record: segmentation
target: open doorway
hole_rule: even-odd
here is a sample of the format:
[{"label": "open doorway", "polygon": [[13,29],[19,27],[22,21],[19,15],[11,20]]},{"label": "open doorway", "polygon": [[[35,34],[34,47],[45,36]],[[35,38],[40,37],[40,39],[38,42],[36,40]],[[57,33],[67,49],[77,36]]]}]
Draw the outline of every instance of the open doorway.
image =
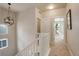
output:
[{"label": "open doorway", "polygon": [[51,48],[50,55],[57,56],[67,56],[68,55],[69,57],[70,54],[65,44],[65,34],[64,36],[65,32],[65,28],[64,30],[65,27],[64,22],[65,24],[64,20],[66,19],[62,18],[58,17],[60,18],[55,18],[52,23],[53,28],[52,26],[52,33],[55,35],[51,36],[55,39],[54,40],[52,39],[54,44],[53,45]]},{"label": "open doorway", "polygon": [[60,41],[64,42],[64,18],[55,18],[54,21],[54,39],[55,37],[54,41],[55,43],[62,42]]}]

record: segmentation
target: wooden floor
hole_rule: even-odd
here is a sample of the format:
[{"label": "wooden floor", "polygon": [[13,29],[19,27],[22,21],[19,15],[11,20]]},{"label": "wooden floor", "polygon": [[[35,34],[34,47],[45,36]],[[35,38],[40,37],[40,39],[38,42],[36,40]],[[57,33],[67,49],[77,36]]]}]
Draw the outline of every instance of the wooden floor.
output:
[{"label": "wooden floor", "polygon": [[49,55],[50,56],[70,56],[70,54],[66,46],[64,46],[66,45],[61,42],[63,41],[58,41],[60,42],[55,42],[55,44],[50,46],[51,48]]}]

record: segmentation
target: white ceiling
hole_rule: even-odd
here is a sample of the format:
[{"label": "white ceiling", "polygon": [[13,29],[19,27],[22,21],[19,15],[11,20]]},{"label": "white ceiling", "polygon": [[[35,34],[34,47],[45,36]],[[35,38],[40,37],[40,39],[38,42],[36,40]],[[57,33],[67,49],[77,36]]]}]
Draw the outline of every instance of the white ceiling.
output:
[{"label": "white ceiling", "polygon": [[53,6],[54,8],[53,9],[63,8],[66,7],[66,3],[51,3],[53,4],[49,3],[44,4],[46,3],[42,4],[41,4],[37,6],[40,10],[45,11],[50,9],[47,9],[48,6]]},{"label": "white ceiling", "polygon": [[[51,4],[47,3],[12,3],[11,8],[12,10],[17,12],[21,12],[28,9],[28,8],[32,7],[36,7],[43,11],[46,11],[47,10],[46,7]],[[54,7],[54,9],[58,8],[62,8],[66,6],[66,4],[64,3],[52,3],[51,5],[55,6]],[[6,3],[0,3],[0,6],[6,8],[8,8],[8,4]]]}]

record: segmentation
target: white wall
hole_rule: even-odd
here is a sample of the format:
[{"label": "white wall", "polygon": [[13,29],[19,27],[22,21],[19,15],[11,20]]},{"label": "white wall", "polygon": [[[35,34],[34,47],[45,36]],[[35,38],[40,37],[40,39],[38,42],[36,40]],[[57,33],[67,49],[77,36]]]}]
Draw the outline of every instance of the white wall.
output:
[{"label": "white wall", "polygon": [[70,10],[71,8],[72,16],[72,30],[67,30],[67,39],[70,46],[74,54],[75,55],[79,55],[79,45],[78,47],[79,43],[79,4],[67,4],[67,12],[69,8]]},{"label": "white wall", "polygon": [[[40,12],[41,10],[37,8],[35,8],[35,14],[36,22],[36,26],[40,25],[40,29],[40,33],[37,32],[39,36],[37,39],[39,39],[39,47],[38,45],[39,48],[40,56],[47,56],[49,52],[49,38],[50,40],[49,35],[50,34],[43,32],[42,28],[43,30],[43,25],[42,27],[43,23],[43,18],[41,13]],[[40,19],[40,24],[38,22]]]},{"label": "white wall", "polygon": [[18,14],[17,27],[17,34],[18,32],[17,36],[18,42],[17,40],[18,47],[18,51],[21,51],[23,49],[35,39],[36,27],[35,23],[36,25],[35,20],[35,8],[31,8],[27,10]]},{"label": "white wall", "polygon": [[[3,35],[1,36],[0,34],[0,39],[3,38],[8,38],[8,47],[3,49],[0,49],[0,56],[11,56],[9,55],[13,56],[11,55],[16,55],[17,51],[17,46],[16,41],[17,43],[16,34],[16,18],[17,14],[15,12],[11,12],[11,16],[12,15],[14,20],[14,24],[12,26],[8,26],[8,34],[7,35]],[[8,16],[8,11],[5,9],[1,7],[0,8],[0,24],[4,24],[4,18]]]},{"label": "white wall", "polygon": [[52,44],[54,42],[52,42],[54,38],[53,35],[53,26],[52,28],[54,18],[59,17],[64,17],[65,18],[66,11],[65,13],[66,9],[64,8],[58,8],[60,9],[49,10],[42,13],[43,17],[42,26],[42,32],[45,32],[50,34],[51,38],[49,39],[53,39],[51,41]]},{"label": "white wall", "polygon": [[[40,30],[41,33],[41,21],[42,21],[42,16],[39,9],[38,8],[35,8],[35,20],[36,20],[36,27],[37,27],[36,30],[37,33],[38,33],[38,30]],[[39,29],[38,27],[40,27]],[[39,21],[40,21],[40,22]],[[39,23],[38,22],[39,22]]]}]

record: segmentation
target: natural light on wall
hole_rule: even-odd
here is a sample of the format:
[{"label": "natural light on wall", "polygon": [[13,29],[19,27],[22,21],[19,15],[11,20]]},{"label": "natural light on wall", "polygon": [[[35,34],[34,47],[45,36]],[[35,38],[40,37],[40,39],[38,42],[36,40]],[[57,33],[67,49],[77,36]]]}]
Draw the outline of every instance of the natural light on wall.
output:
[{"label": "natural light on wall", "polygon": [[[5,24],[0,24],[0,36],[5,36],[7,33],[8,35],[8,26]],[[0,49],[7,48],[8,46],[8,38],[2,38],[0,37]]]},{"label": "natural light on wall", "polygon": [[0,24],[0,35],[8,34],[8,26],[4,24]]}]

